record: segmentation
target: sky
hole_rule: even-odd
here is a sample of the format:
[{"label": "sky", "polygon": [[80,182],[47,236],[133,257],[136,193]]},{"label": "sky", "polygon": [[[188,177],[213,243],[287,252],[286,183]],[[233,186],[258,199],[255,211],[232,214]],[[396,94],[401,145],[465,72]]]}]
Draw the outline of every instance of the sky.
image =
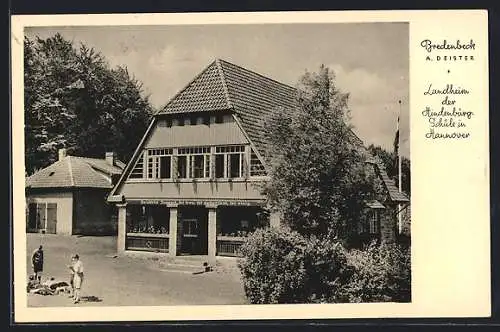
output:
[{"label": "sky", "polygon": [[216,58],[223,59],[284,83],[294,86],[306,71],[316,71],[322,63],[334,71],[338,88],[350,94],[349,103],[355,133],[367,144],[376,144],[392,152],[398,117],[400,111],[401,154],[409,158],[409,32],[407,23],[343,23],[309,24],[249,24],[225,25],[107,26],[38,27],[25,29],[26,36],[50,37],[58,32],[65,38],[74,42],[77,46],[82,43],[102,53],[112,67],[119,65],[126,66],[131,74],[143,84],[144,94],[149,96],[151,103],[158,110],[210,63]]}]

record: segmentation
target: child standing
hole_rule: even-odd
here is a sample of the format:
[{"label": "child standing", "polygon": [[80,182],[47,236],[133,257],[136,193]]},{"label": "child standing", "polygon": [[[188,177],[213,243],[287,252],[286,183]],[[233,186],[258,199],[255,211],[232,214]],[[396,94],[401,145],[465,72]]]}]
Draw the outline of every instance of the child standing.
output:
[{"label": "child standing", "polygon": [[79,259],[79,255],[75,253],[72,257],[72,264],[70,267],[71,271],[72,269],[73,277],[73,290],[74,288],[73,295],[74,303],[80,303],[81,287],[84,277],[83,268],[83,264],[81,260]]}]

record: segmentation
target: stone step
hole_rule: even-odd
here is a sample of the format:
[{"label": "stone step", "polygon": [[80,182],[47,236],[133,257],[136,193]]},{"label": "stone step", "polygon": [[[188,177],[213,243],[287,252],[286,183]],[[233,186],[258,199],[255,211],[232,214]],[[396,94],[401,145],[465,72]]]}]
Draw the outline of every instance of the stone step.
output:
[{"label": "stone step", "polygon": [[209,265],[209,262],[208,257],[194,257],[182,256],[178,256],[174,258],[170,258],[167,262],[173,264],[185,265],[192,266],[203,267],[205,263]]},{"label": "stone step", "polygon": [[176,272],[180,273],[197,274],[204,273],[206,269],[202,266],[197,266],[180,264],[174,263],[175,264],[170,263],[161,266],[160,271],[169,272]]}]

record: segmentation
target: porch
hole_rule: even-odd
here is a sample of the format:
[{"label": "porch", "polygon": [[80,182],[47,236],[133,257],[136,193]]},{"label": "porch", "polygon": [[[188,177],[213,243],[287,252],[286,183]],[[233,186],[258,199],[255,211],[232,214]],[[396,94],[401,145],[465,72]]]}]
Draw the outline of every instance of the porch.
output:
[{"label": "porch", "polygon": [[224,205],[180,205],[170,206],[158,204],[120,204],[118,222],[118,251],[140,251],[164,253],[174,257],[198,255],[213,258],[217,256],[227,256],[236,257],[240,256],[239,249],[249,234],[259,227],[265,227],[269,225],[269,218],[261,207],[257,205],[238,206]]}]

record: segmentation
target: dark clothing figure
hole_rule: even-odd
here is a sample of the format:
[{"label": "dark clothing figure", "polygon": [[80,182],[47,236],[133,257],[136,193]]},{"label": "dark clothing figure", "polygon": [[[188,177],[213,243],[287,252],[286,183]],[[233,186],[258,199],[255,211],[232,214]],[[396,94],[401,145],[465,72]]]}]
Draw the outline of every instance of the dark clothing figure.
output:
[{"label": "dark clothing figure", "polygon": [[35,278],[39,281],[41,280],[41,274],[43,271],[44,255],[42,246],[40,246],[32,255],[32,265],[34,273]]}]

